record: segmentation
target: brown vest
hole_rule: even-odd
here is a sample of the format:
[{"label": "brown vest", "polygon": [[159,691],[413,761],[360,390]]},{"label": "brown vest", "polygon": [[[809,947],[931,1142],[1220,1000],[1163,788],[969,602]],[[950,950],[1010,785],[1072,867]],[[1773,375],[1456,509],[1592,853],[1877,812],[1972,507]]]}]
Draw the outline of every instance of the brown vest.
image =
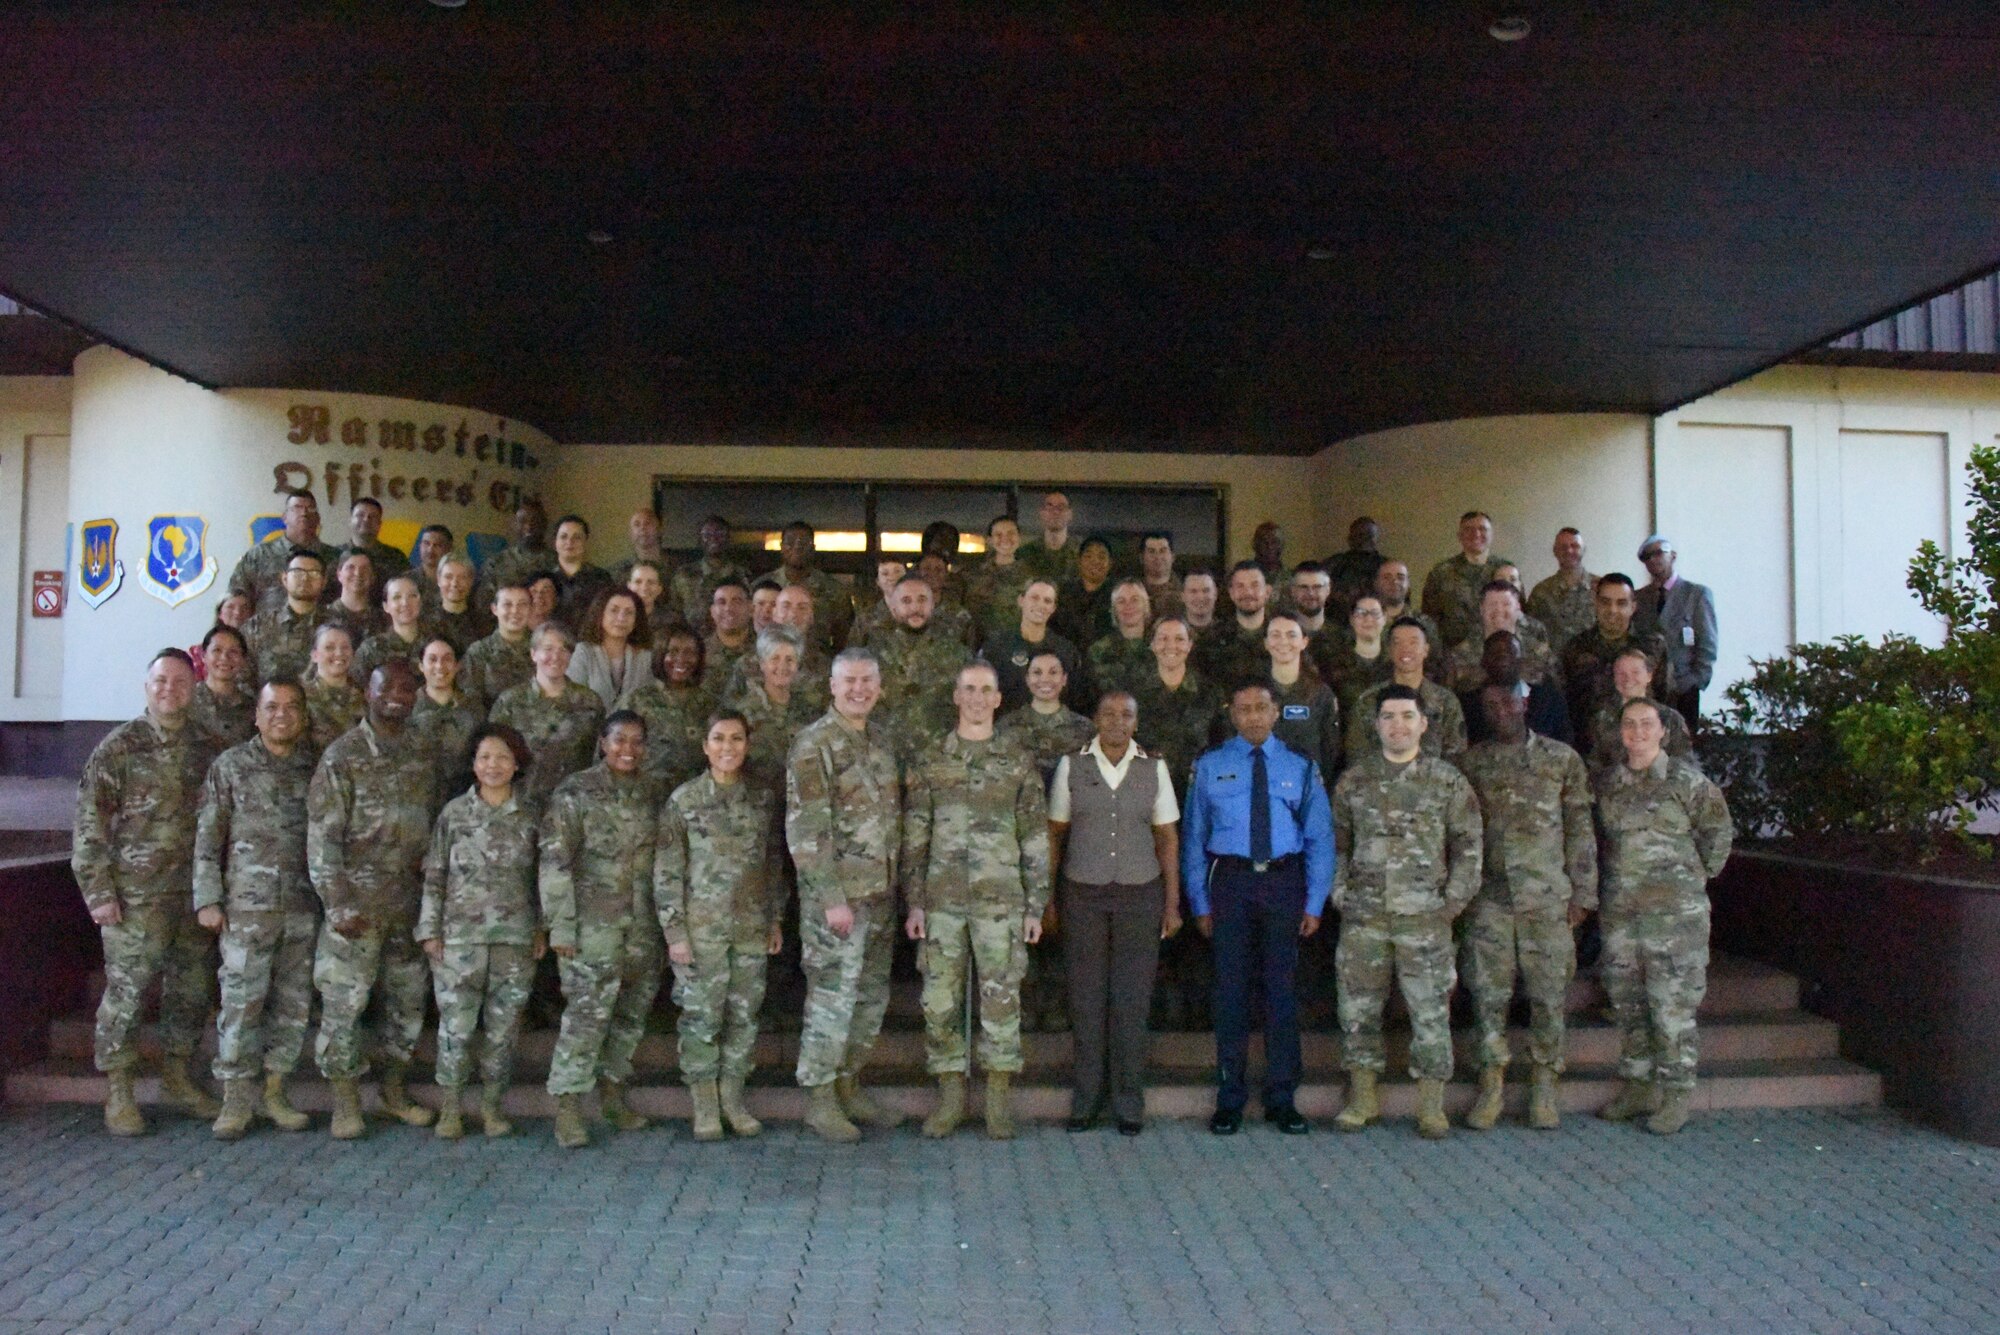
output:
[{"label": "brown vest", "polygon": [[1162,876],[1153,840],[1151,817],[1158,794],[1159,761],[1134,746],[1134,754],[1122,783],[1115,790],[1106,783],[1094,755],[1082,751],[1071,755],[1067,778],[1070,806],[1070,827],[1066,843],[1063,873],[1070,881],[1088,885],[1145,885]]}]

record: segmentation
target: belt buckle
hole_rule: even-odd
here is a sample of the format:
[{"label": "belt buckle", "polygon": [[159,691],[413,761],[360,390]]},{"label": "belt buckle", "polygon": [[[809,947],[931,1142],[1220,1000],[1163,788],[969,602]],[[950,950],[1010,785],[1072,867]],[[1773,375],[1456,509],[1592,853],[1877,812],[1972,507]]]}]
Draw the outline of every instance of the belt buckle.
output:
[{"label": "belt buckle", "polygon": [[1253,861],[1251,865],[1253,872],[1260,874],[1266,873],[1272,864],[1268,861],[1257,862]]}]

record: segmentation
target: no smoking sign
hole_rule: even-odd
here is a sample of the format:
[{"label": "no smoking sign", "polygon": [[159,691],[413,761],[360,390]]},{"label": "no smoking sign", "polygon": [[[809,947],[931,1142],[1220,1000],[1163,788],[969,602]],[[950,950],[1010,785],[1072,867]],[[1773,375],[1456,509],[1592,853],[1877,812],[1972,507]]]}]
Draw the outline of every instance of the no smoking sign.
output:
[{"label": "no smoking sign", "polygon": [[32,587],[31,612],[34,618],[58,618],[62,615],[64,603],[64,580],[62,570],[37,570],[32,572]]}]

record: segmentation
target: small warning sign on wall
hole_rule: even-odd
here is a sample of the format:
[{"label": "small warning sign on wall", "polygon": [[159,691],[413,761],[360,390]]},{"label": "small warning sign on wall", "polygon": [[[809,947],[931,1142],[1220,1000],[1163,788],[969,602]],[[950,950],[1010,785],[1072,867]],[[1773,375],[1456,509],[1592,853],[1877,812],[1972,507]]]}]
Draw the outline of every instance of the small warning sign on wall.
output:
[{"label": "small warning sign on wall", "polygon": [[62,614],[64,603],[64,576],[62,570],[37,570],[32,572],[31,612],[35,618],[59,618]]}]

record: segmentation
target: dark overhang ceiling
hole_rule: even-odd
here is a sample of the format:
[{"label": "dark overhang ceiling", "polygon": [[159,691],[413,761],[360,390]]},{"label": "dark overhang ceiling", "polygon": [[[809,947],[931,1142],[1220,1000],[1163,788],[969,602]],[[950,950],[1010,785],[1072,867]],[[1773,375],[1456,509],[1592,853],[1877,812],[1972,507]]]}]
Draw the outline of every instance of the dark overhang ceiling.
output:
[{"label": "dark overhang ceiling", "polygon": [[0,18],[0,290],[205,384],[375,391],[489,407],[571,440],[853,439],[915,431],[970,443],[1019,432],[1077,445],[1304,452],[1351,434],[1414,421],[1522,411],[1662,411],[2000,261],[2000,140],[1991,122],[2000,19],[1989,3],[1544,4],[1523,8],[1533,34],[1505,44],[1488,33],[1499,9],[1465,4],[920,7],[588,4],[146,3],[14,4]]}]

